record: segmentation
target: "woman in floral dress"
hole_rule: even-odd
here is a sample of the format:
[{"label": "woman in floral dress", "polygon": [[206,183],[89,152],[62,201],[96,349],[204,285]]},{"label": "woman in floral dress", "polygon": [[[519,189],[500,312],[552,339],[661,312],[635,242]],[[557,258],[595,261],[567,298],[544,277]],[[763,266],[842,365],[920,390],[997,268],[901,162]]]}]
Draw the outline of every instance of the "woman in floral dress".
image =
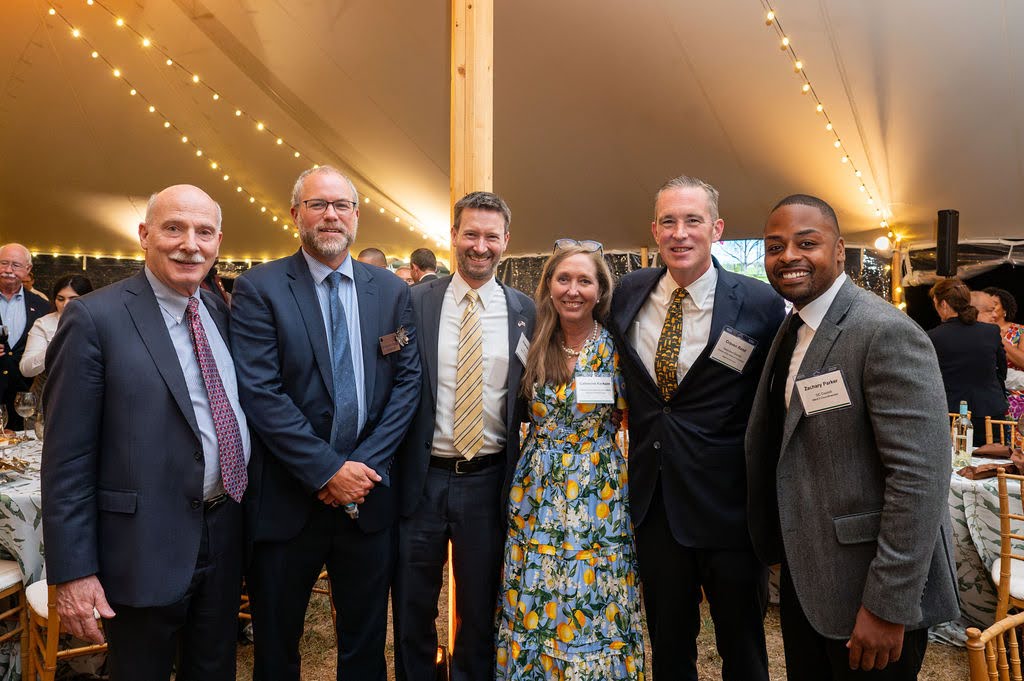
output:
[{"label": "woman in floral dress", "polygon": [[565,679],[602,681],[645,678],[632,527],[629,514],[626,461],[615,440],[620,411],[625,405],[618,359],[609,333],[597,320],[605,318],[610,306],[611,276],[596,242],[561,239],[544,268],[536,295],[537,328],[531,345],[523,381],[530,427],[511,487],[509,503],[509,534],[506,545],[498,618],[496,676],[500,680]]}]

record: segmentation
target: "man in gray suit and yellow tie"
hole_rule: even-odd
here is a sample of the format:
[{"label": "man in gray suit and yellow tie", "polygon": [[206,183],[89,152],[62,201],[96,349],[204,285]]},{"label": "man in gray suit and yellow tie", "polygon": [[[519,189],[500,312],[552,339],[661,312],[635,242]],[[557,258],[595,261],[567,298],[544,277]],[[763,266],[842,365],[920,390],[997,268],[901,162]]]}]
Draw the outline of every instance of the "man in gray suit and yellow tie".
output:
[{"label": "man in gray suit and yellow tie", "polygon": [[794,195],[781,200],[768,217],[764,232],[766,273],[773,287],[795,306],[772,344],[756,395],[746,437],[750,532],[758,555],[768,564],[781,563],[781,621],[789,681],[872,678],[916,679],[924,656],[928,626],[955,618],[958,612],[947,503],[950,457],[948,420],[938,362],[925,334],[913,321],[882,299],[857,287],[844,275],[844,244],[833,208],[816,196]]},{"label": "man in gray suit and yellow tie", "polygon": [[455,203],[451,236],[458,266],[457,274],[411,287],[413,321],[420,334],[419,350],[423,373],[419,407],[399,455],[401,512],[396,575],[392,595],[394,613],[396,677],[401,681],[433,681],[435,673],[437,604],[450,540],[455,578],[456,627],[450,674],[453,681],[485,681],[494,677],[494,625],[505,533],[506,498],[519,451],[519,420],[516,409],[521,377],[534,324],[534,305],[529,298],[495,279],[496,268],[509,240],[510,211],[504,200],[490,192],[472,192]]}]

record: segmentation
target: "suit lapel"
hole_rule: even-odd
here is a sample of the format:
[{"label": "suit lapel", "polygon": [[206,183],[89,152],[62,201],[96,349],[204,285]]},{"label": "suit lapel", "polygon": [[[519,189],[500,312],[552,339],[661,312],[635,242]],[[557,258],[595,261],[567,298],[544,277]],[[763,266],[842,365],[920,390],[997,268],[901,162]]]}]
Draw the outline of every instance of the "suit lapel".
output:
[{"label": "suit lapel", "polygon": [[430,388],[430,396],[436,406],[438,363],[438,349],[440,318],[445,295],[451,282],[450,276],[441,281],[433,281],[425,284],[429,287],[423,298],[421,323],[423,328],[418,330],[423,343],[424,370],[426,370]]},{"label": "suit lapel", "polygon": [[197,438],[201,437],[182,370],[155,295],[143,271],[133,277],[125,288],[124,300],[127,310],[142,340],[180,410]]},{"label": "suit lapel", "polygon": [[[804,378],[824,368],[833,347],[840,337],[842,330],[841,323],[845,318],[853,302],[857,287],[848,279],[841,287],[816,331],[797,372],[797,378]],[[784,426],[780,452],[784,452],[797,425],[804,415],[804,410],[794,386],[794,392],[791,396],[790,405]]]},{"label": "suit lapel", "polygon": [[660,390],[655,381],[650,375],[644,363],[633,344],[632,326],[641,309],[666,271],[665,267],[641,270],[648,278],[644,279],[638,278],[635,289],[627,291],[617,291],[615,295],[626,296],[626,301],[615,316],[614,323],[621,332],[624,348],[620,348],[619,352],[628,356],[633,365],[640,369],[639,373],[645,377],[649,389],[660,395]]},{"label": "suit lapel", "polygon": [[[378,351],[378,331],[380,317],[377,312],[377,307],[380,303],[377,284],[370,266],[365,266],[353,259],[352,264],[359,310],[360,327],[364,373],[364,387],[367,405],[374,393],[376,373],[375,364]],[[385,333],[392,333],[398,329],[384,329]]]},{"label": "suit lapel", "polygon": [[506,401],[506,423],[510,433],[513,429],[512,419],[514,418],[516,401],[519,392],[520,384],[524,367],[516,352],[520,336],[525,334],[528,322],[519,301],[504,284],[498,282],[506,299],[509,350],[508,373],[506,379],[506,384],[508,391]]},{"label": "suit lapel", "polygon": [[289,287],[302,318],[311,343],[314,357],[326,389],[331,396],[332,404],[334,403],[333,371],[324,321],[314,283],[307,264],[300,249],[292,258],[288,269]]}]

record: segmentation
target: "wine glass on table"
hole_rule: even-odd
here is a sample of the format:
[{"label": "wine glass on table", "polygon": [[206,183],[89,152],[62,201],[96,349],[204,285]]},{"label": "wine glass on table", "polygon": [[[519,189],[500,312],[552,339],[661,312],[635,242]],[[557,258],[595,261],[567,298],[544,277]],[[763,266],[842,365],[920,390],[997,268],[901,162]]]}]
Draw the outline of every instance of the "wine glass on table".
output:
[{"label": "wine glass on table", "polygon": [[[37,402],[35,394],[31,392],[18,392],[15,396],[14,406],[16,413],[24,419],[28,419],[36,412]],[[28,440],[28,434],[27,424],[22,423],[24,428],[22,436],[22,440]]]}]

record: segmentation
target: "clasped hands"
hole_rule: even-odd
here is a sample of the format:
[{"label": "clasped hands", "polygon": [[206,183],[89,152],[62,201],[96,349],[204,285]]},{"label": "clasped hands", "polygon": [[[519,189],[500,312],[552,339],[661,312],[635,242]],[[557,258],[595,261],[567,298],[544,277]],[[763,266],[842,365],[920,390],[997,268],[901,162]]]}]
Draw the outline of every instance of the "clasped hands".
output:
[{"label": "clasped hands", "polygon": [[360,462],[351,460],[345,462],[342,466],[322,488],[317,495],[318,499],[325,504],[334,507],[342,506],[351,503],[362,504],[365,500],[366,496],[382,478],[371,468]]}]

